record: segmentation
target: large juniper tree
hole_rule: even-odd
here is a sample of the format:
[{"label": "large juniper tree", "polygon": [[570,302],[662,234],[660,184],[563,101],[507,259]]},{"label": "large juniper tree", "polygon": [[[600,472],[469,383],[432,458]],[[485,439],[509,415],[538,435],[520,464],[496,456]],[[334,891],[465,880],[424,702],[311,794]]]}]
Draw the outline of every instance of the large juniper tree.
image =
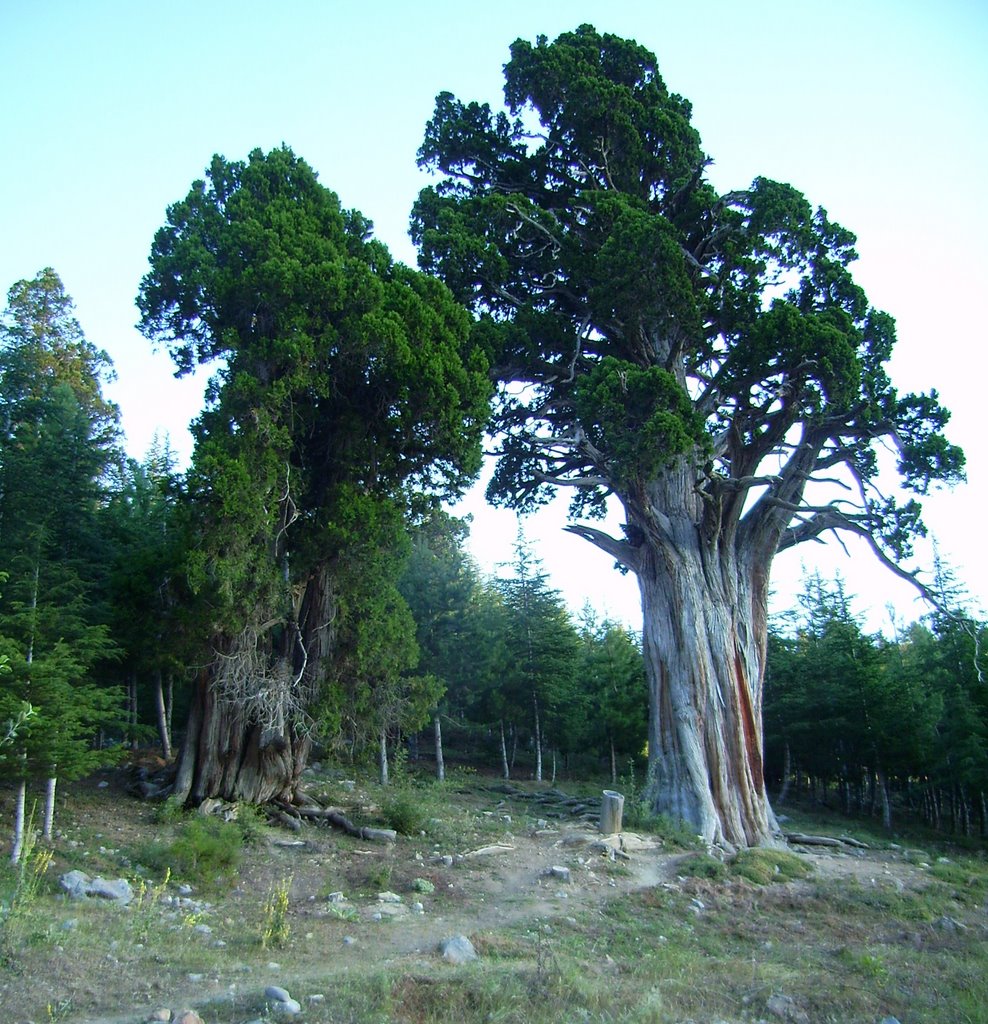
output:
[{"label": "large juniper tree", "polygon": [[[169,346],[180,373],[219,359],[205,411],[195,425],[195,450],[187,488],[198,510],[201,537],[188,571],[208,614],[211,652],[193,703],[176,791],[196,802],[209,794],[254,801],[292,797],[308,749],[313,709],[339,713],[341,700],[328,692],[342,658],[377,683],[404,668],[394,652],[364,641],[356,616],[383,615],[395,591],[393,578],[375,582],[370,573],[391,571],[382,555],[402,533],[404,504],[411,488],[437,496],[454,494],[476,474],[489,393],[486,360],[468,343],[469,319],[442,283],[392,261],[384,245],[370,239],[370,222],[344,209],[307,164],[284,147],[234,162],[217,156],[185,199],[168,208],[166,224],[156,235],[139,298],[142,331]],[[368,607],[376,593],[381,609]],[[413,660],[414,638],[406,646]]]},{"label": "large juniper tree", "polygon": [[[412,218],[423,267],[442,278],[481,318],[475,332],[490,354],[500,389],[496,412],[501,455],[489,494],[499,503],[526,509],[559,486],[574,488],[574,513],[598,512],[611,494],[624,506],[624,537],[581,523],[569,527],[637,574],[644,610],[644,651],[650,683],[650,796],[655,809],[689,821],[710,841],[744,845],[770,841],[773,823],[764,788],[760,715],[769,575],[776,552],[837,530],[863,535],[886,564],[896,568],[922,524],[914,498],[900,505],[877,490],[878,445],[894,447],[904,484],[916,492],[961,477],[964,456],[940,435],[948,417],[935,395],[899,395],[884,370],[894,342],[894,321],[872,307],[850,273],[856,239],[790,186],[760,177],[749,187],[720,194],[707,179],[708,158],[690,121],[690,103],[667,90],[651,53],[637,44],[584,26],[555,40],[516,41],[505,69],[506,112],[440,94],[419,158],[441,180],[421,193]],[[849,486],[831,501],[811,482],[836,476]]]}]

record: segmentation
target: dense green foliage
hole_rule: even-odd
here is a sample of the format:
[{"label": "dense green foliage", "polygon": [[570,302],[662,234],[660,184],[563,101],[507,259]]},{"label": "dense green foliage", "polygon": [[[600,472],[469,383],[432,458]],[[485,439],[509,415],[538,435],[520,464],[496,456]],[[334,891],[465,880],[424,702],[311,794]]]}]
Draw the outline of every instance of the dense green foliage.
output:
[{"label": "dense green foliage", "polygon": [[15,721],[26,704],[34,713],[18,725],[10,739],[0,768],[5,777],[21,780],[78,777],[108,759],[93,743],[98,730],[119,718],[119,694],[100,684],[100,670],[115,652],[108,621],[106,556],[108,549],[104,513],[113,468],[118,462],[116,409],[101,394],[110,375],[109,359],[86,340],[58,275],[49,268],[12,286],[0,330],[0,575],[0,648],[7,671],[0,683],[0,721]]},{"label": "dense green foliage", "polygon": [[[434,499],[455,494],[476,474],[488,392],[483,357],[466,343],[468,321],[441,284],[392,261],[383,245],[370,239],[370,223],[354,211],[345,211],[304,162],[284,147],[237,163],[217,157],[184,201],[169,207],[167,225],[157,233],[139,299],[142,331],[169,346],[180,373],[220,358],[205,410],[195,426],[196,448],[187,486],[198,524],[198,540],[187,561],[191,586],[203,596],[221,659],[215,667],[222,686],[233,666],[254,678],[238,696],[272,727],[299,729],[318,703],[321,717],[350,733],[404,723],[402,674],[416,662],[411,621],[396,588],[403,517],[414,493]],[[273,687],[281,690],[279,708],[261,707]]]},{"label": "dense green foliage", "polygon": [[982,656],[986,629],[955,607],[951,614],[936,613],[927,624],[914,623],[892,640],[863,632],[852,614],[851,603],[839,582],[830,586],[815,577],[807,585],[800,612],[771,632],[765,696],[765,719],[768,772],[782,784],[795,779],[797,792],[822,798],[834,792],[842,810],[878,814],[891,826],[894,808],[922,815],[930,824],[968,833],[988,828],[983,794],[988,790],[988,702],[985,698]]}]

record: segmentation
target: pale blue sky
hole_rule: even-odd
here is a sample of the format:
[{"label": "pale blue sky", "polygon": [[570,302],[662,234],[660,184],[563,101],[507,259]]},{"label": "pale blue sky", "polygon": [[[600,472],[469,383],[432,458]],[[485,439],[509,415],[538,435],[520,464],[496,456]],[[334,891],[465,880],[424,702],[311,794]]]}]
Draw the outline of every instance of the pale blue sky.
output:
[{"label": "pale blue sky", "polygon": [[[900,339],[891,374],[903,391],[937,387],[954,416],[949,435],[968,451],[969,484],[928,502],[928,522],[969,589],[988,608],[988,547],[982,533],[988,502],[988,452],[981,440],[984,381],[988,151],[988,6],[979,0],[836,0],[832,2],[567,2],[435,3],[253,2],[0,0],[0,290],[50,264],[61,275],[89,339],[110,352],[120,376],[110,395],[121,405],[130,451],[142,456],[156,428],[167,428],[178,450],[188,452],[186,425],[200,407],[201,383],[173,381],[169,362],[136,333],[134,297],[166,205],[182,198],[216,151],[232,159],[285,142],[317,169],[323,182],[374,221],[377,233],[400,259],[415,261],[406,232],[409,207],[424,181],[414,159],[436,93],[447,88],[463,98],[499,101],[503,66],[513,38],[557,35],[582,23],[636,39],[656,53],[667,85],[690,99],[718,187],[745,186],[757,174],[790,182],[859,236],[858,277],[874,303],[897,317]],[[611,571],[610,560],[574,537],[560,536],[562,513],[557,509],[529,527],[558,586],[577,608],[585,598],[632,622],[637,602],[632,582]],[[866,570],[867,556],[856,548],[851,560],[838,553],[824,571],[839,570],[876,620],[889,599],[910,619],[921,612],[909,591],[885,574]],[[473,546],[486,566],[509,559],[515,520],[483,513]],[[801,550],[777,561],[775,580],[785,604],[808,553]]]}]

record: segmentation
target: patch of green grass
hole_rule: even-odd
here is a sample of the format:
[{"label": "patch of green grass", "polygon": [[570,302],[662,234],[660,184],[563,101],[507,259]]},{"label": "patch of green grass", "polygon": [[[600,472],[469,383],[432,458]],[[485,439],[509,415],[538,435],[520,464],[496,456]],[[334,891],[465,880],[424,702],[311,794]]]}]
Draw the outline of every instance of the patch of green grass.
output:
[{"label": "patch of green grass", "polygon": [[173,839],[149,843],[137,851],[136,858],[160,875],[169,870],[174,876],[199,884],[210,885],[229,878],[234,874],[241,860],[244,841],[243,830],[234,822],[226,822],[217,818],[197,815],[188,818],[179,825]]},{"label": "patch of green grass", "polygon": [[803,858],[796,854],[786,851],[761,848],[754,848],[740,851],[730,862],[731,873],[758,885],[787,882],[807,877],[812,871],[811,865]]},{"label": "patch of green grass", "polygon": [[984,862],[967,859],[956,861],[938,862],[931,865],[928,871],[929,875],[950,888],[955,898],[965,903],[980,904],[988,893],[988,866]]},{"label": "patch of green grass", "polygon": [[729,873],[729,869],[725,863],[706,853],[697,852],[683,857],[676,862],[676,873],[682,876],[702,878],[717,881],[725,879]]}]

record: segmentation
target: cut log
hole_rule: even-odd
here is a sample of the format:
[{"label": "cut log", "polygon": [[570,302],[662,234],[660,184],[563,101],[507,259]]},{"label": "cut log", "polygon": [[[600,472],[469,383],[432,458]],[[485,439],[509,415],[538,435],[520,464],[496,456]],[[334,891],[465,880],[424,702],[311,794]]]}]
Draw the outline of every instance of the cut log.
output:
[{"label": "cut log", "polygon": [[600,814],[600,830],[605,836],[621,832],[623,812],[624,796],[616,791],[604,790]]}]

